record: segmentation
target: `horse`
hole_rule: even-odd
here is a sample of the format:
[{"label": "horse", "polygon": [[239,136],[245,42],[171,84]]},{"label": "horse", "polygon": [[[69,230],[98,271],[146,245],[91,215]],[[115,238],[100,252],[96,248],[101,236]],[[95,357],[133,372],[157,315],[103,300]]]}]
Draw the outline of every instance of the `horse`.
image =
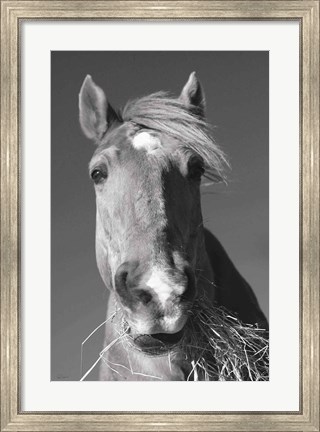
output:
[{"label": "horse", "polygon": [[[183,381],[190,377],[190,365],[178,349],[170,351],[170,347],[177,346],[183,335],[194,303],[201,295],[210,304],[220,305],[237,316],[243,322],[267,328],[268,324],[251,287],[237,270],[217,238],[204,227],[201,210],[200,185],[203,176],[213,182],[224,181],[227,162],[225,154],[213,139],[205,115],[205,95],[199,80],[193,71],[177,98],[161,91],[128,102],[121,111],[112,108],[103,91],[87,74],[79,94],[79,117],[82,131],[96,146],[89,164],[89,174],[94,184],[96,199],[96,253],[97,265],[104,284],[110,292],[107,307],[107,322],[105,328],[105,346],[100,357],[100,380],[152,381],[156,380]],[[126,347],[120,337],[124,334],[130,334],[130,347]]]}]

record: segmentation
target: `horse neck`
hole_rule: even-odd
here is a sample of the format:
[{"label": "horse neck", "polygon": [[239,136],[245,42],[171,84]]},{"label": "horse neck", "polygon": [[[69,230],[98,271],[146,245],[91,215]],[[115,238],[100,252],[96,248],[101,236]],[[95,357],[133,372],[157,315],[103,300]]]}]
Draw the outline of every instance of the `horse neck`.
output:
[{"label": "horse neck", "polygon": [[206,248],[205,241],[205,234],[203,228],[199,236],[199,243],[197,256],[196,271],[198,294],[199,297],[203,296],[209,300],[214,301],[216,296],[214,280],[214,273],[210,261]]}]

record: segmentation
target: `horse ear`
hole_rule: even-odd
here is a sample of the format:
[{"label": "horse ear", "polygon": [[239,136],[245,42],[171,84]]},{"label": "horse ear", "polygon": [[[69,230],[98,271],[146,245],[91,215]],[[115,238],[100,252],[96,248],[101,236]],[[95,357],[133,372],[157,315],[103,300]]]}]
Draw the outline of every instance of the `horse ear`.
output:
[{"label": "horse ear", "polygon": [[99,140],[106,132],[110,122],[117,117],[112,107],[108,103],[104,92],[100,87],[95,84],[90,75],[87,75],[82,85],[79,96],[79,116],[81,128],[86,136],[90,139]]},{"label": "horse ear", "polygon": [[205,98],[203,90],[201,85],[197,77],[195,72],[192,72],[189,77],[187,82],[183,88],[179,98],[185,105],[191,108],[196,108],[198,113],[204,117],[205,111]]}]

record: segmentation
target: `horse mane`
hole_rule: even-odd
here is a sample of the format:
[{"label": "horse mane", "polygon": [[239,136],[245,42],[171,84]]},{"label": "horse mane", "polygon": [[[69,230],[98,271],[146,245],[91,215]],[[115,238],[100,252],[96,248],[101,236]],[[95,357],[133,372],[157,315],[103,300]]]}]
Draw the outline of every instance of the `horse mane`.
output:
[{"label": "horse mane", "polygon": [[151,129],[167,135],[176,140],[180,149],[185,152],[194,152],[204,159],[206,171],[205,176],[214,182],[225,181],[225,167],[229,165],[224,153],[215,142],[212,136],[211,129],[202,116],[200,116],[196,109],[192,110],[188,107],[180,100],[172,97],[166,92],[161,91],[128,102],[120,114],[124,122],[132,122],[144,128]]}]

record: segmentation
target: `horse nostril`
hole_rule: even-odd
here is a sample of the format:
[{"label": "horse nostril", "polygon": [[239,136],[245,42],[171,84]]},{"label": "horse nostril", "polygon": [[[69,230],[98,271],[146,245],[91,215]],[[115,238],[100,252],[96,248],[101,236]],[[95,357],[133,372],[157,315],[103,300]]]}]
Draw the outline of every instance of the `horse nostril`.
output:
[{"label": "horse nostril", "polygon": [[128,268],[127,263],[122,263],[124,264],[120,265],[116,272],[115,277],[115,287],[119,294],[120,295],[124,295],[127,291]]},{"label": "horse nostril", "polygon": [[151,302],[152,298],[152,294],[144,289],[139,289],[140,274],[138,270],[139,266],[137,262],[131,261],[127,261],[120,265],[117,270],[115,276],[114,283],[115,281],[115,289],[118,294],[121,298],[121,301],[128,306],[139,303],[146,305]]},{"label": "horse nostril", "polygon": [[143,290],[140,290],[136,292],[136,294],[137,298],[145,305],[146,305],[151,302],[152,298],[152,294],[147,291]]},{"label": "horse nostril", "polygon": [[126,271],[122,271],[124,272],[120,273],[119,277],[120,281],[120,283],[126,284],[128,275],[128,272]]}]

